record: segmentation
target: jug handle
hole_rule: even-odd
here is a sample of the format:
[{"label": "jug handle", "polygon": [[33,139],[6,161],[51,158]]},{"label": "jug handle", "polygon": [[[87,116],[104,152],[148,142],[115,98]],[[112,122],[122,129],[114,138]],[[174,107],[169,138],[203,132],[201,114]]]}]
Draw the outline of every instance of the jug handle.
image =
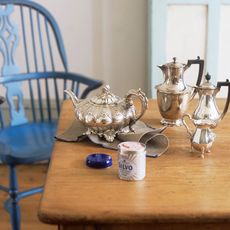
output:
[{"label": "jug handle", "polygon": [[126,103],[127,103],[132,106],[133,104],[132,99],[131,101],[131,97],[135,96],[136,97],[140,100],[141,104],[141,111],[139,115],[134,118],[131,122],[130,126],[131,126],[138,120],[142,117],[145,111],[148,107],[148,100],[144,92],[141,91],[141,89],[136,90],[132,89],[133,90],[129,90],[128,94],[126,96]]},{"label": "jug handle", "polygon": [[225,105],[224,109],[220,117],[220,120],[222,120],[227,112],[228,110],[230,99],[230,84],[229,79],[225,79],[227,80],[224,82],[217,82],[217,86],[218,90],[219,91],[222,86],[228,86],[228,94]]},{"label": "jug handle", "polygon": [[[204,67],[204,61],[205,60],[201,59],[200,58],[198,55],[197,59],[192,60],[188,60],[186,67],[186,69],[192,65],[193,64],[198,64],[199,66],[198,76],[196,84],[196,86],[200,86],[202,79]],[[196,88],[194,88],[193,92],[190,99],[191,100],[193,99],[197,92]]]},{"label": "jug handle", "polygon": [[185,127],[187,131],[187,132],[190,136],[191,138],[193,136],[192,132],[189,128],[186,122],[185,121],[185,117],[188,117],[191,122],[193,120],[190,114],[184,114],[182,117],[182,122]]}]

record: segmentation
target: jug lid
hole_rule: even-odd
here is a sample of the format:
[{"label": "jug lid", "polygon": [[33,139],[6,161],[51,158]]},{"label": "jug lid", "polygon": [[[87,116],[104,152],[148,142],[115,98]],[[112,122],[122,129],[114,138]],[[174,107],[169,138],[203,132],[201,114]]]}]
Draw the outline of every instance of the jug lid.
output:
[{"label": "jug lid", "polygon": [[120,102],[120,97],[117,96],[113,94],[110,90],[110,86],[109,85],[105,85],[107,86],[103,87],[101,93],[99,95],[92,97],[90,101],[94,103],[94,104],[103,105],[109,105],[113,104],[118,103],[119,100]]},{"label": "jug lid", "polygon": [[177,58],[175,57],[173,57],[173,62],[170,62],[163,65],[169,68],[177,68],[175,69],[179,68],[182,68],[186,65],[182,63],[176,61]]},{"label": "jug lid", "polygon": [[210,83],[211,77],[211,76],[208,72],[205,76],[205,82],[196,88],[201,89],[210,90],[208,89],[212,90],[215,90],[217,87],[213,84],[212,83],[211,81]]}]

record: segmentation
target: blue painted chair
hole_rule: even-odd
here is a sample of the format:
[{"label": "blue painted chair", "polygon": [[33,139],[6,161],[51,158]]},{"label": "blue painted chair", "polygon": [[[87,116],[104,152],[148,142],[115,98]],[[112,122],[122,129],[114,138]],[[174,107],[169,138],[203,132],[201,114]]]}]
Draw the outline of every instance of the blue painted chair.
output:
[{"label": "blue painted chair", "polygon": [[[4,204],[5,209],[9,212],[11,221],[12,230],[20,230],[20,211],[19,202],[21,199],[36,193],[44,191],[42,186],[19,192],[17,181],[16,166],[20,164],[31,164],[50,159],[61,103],[65,98],[64,89],[68,88],[75,92],[80,98],[84,98],[93,90],[101,86],[102,82],[88,78],[79,74],[68,72],[67,61],[62,39],[61,34],[55,20],[47,10],[38,4],[34,2],[26,0],[0,0],[0,49],[2,64],[0,80],[0,86],[1,94],[5,93],[6,102],[0,106],[0,142],[5,144],[0,144],[0,160],[9,166],[9,188],[0,184],[0,190],[7,192],[9,194],[9,198]],[[28,114],[29,108],[31,108],[31,112]]]},{"label": "blue painted chair", "polygon": [[5,98],[1,96],[0,97],[0,104],[2,104],[5,100]]}]

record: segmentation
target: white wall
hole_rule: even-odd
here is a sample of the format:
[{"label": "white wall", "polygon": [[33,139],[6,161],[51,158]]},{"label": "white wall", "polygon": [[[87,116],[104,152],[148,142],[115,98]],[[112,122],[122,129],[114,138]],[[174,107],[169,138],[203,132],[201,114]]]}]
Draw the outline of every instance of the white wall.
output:
[{"label": "white wall", "polygon": [[146,92],[147,85],[147,0],[56,0],[34,0],[44,6],[54,15],[59,25],[62,32],[69,64],[70,70],[74,72],[85,74],[94,78],[103,80],[105,83],[110,85],[113,92],[122,96],[131,88],[141,88]]},{"label": "white wall", "polygon": [[[166,28],[165,38],[166,48],[165,50],[166,54],[166,58],[165,62],[171,62],[173,57],[177,57],[178,61],[181,62],[186,63],[188,59],[195,58],[199,55],[206,63],[204,74],[208,71],[212,76],[212,81],[214,85],[218,81],[225,81],[226,78],[230,78],[230,45],[229,41],[230,37],[230,28],[229,24],[230,18],[230,3],[221,5],[219,1],[208,1],[204,4],[205,1],[197,1],[189,0],[190,4],[186,4],[186,0],[182,1],[167,1],[171,4],[165,5],[167,17],[165,22]],[[184,78],[187,84],[194,85],[196,81],[198,67],[192,67],[184,73]],[[227,97],[227,87],[223,87],[216,97]],[[217,7],[212,8],[210,3],[220,5],[220,9]],[[213,16],[216,16],[215,20],[213,20]],[[214,29],[215,33],[210,31]],[[210,4],[208,8],[207,2]],[[207,45],[209,41],[211,45]]]},{"label": "white wall", "polygon": [[[166,41],[166,54],[167,62],[171,62],[173,57],[177,57],[177,61],[184,63],[187,63],[187,59],[195,59],[199,55],[201,59],[205,59],[206,30],[207,26],[206,16],[207,14],[207,7],[202,5],[169,5],[168,8],[167,26]],[[198,74],[198,66],[194,65],[189,68],[184,74],[184,78],[187,84],[195,85]]]}]

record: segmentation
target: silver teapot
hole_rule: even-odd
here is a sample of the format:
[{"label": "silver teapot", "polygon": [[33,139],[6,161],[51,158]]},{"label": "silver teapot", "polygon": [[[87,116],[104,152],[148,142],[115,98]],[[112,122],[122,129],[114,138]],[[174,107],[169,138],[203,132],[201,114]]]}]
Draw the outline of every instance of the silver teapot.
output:
[{"label": "silver teapot", "polygon": [[[198,93],[199,97],[199,102],[195,110],[192,115],[193,119],[199,120],[202,119],[206,119],[211,120],[217,123],[221,121],[225,115],[228,109],[230,100],[230,83],[228,79],[224,82],[219,82],[218,81],[217,86],[213,85],[210,81],[211,77],[208,73],[205,77],[205,81],[202,85],[194,87]],[[216,95],[220,90],[222,86],[228,86],[228,95],[226,99],[225,106],[222,113],[219,110],[216,101]]]},{"label": "silver teapot", "polygon": [[[136,90],[131,89],[123,99],[115,95],[110,91],[110,87],[107,85],[102,88],[102,92],[98,95],[88,99],[79,100],[71,90],[64,90],[70,97],[75,108],[75,115],[77,119],[85,125],[88,129],[86,134],[96,134],[100,137],[104,137],[108,142],[113,142],[115,137],[118,133],[125,132],[125,127],[128,127],[128,131],[133,131],[132,126],[137,120],[141,118],[147,108],[148,104],[148,100],[144,93],[140,89]],[[136,113],[136,109],[132,99],[133,97],[137,97],[141,103],[141,110],[139,114]]]},{"label": "silver teapot", "polygon": [[[192,119],[192,117],[188,114],[184,114],[186,115],[183,115],[182,121],[187,130],[188,133],[190,137],[191,147],[191,152],[194,152],[195,149],[201,153],[201,157],[204,158],[205,154],[205,153],[209,153],[216,136],[211,130],[211,128],[215,128],[217,124],[217,123],[211,120],[207,119],[199,119],[201,120]],[[188,117],[192,122],[196,128],[194,132],[191,131],[185,121],[185,117]]]},{"label": "silver teapot", "polygon": [[182,117],[185,113],[188,107],[189,102],[195,95],[196,91],[191,87],[185,84],[183,75],[186,70],[193,64],[199,64],[199,70],[196,85],[200,85],[202,78],[203,71],[204,65],[204,60],[202,60],[198,57],[197,59],[193,60],[188,60],[187,64],[184,64],[177,62],[175,56],[172,62],[163,65],[158,67],[162,70],[165,79],[163,83],[156,86],[157,92],[157,98],[158,106],[160,113],[163,118],[160,122],[164,125],[174,126],[172,125],[181,126],[182,124]]}]

